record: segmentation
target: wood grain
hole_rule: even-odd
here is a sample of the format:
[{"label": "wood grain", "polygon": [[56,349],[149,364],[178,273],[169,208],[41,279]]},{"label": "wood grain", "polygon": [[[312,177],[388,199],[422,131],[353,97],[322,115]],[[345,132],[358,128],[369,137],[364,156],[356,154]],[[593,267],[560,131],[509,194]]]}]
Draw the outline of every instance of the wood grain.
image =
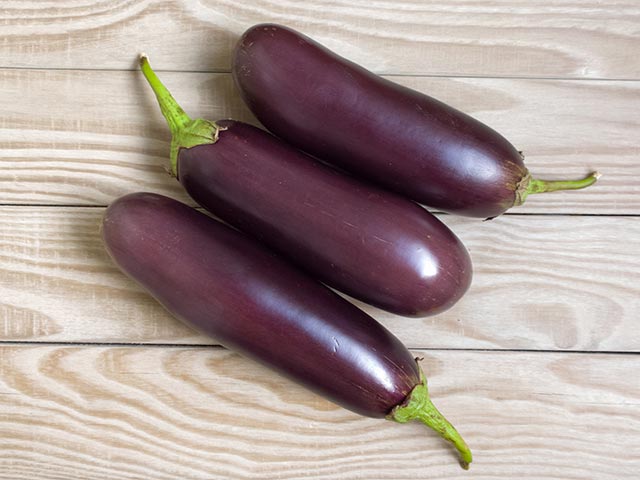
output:
[{"label": "wood grain", "polygon": [[636,1],[522,0],[462,0],[453,2],[412,0],[395,1],[341,0],[317,0],[310,2],[259,0],[240,2],[229,0],[174,1],[160,0],[132,1],[128,0],[96,1],[61,0],[54,2],[12,1],[4,1],[0,16],[0,59],[4,67],[132,69],[136,53],[145,51],[154,55],[159,67],[181,71],[228,71],[233,46],[241,33],[252,24],[269,21],[286,24],[303,31],[341,54],[380,73],[640,79],[640,67],[636,54],[640,47],[640,7]]},{"label": "wood grain", "polygon": [[[176,182],[168,177],[163,169],[168,153],[168,131],[151,92],[139,72],[37,71],[0,69],[0,101],[3,105],[0,121],[0,204],[106,205],[119,195],[139,190],[157,191],[187,200]],[[568,192],[531,196],[525,205],[513,211],[531,213],[593,213],[640,214],[640,147],[637,141],[640,135],[640,82],[497,79],[469,79],[393,77],[401,83],[433,95],[473,115],[497,129],[526,153],[528,167],[540,178],[578,178],[595,169],[602,170],[603,177],[597,186],[582,192]],[[255,123],[254,119],[242,103],[228,74],[165,73],[161,75],[189,113],[214,119],[231,117]]]},{"label": "wood grain", "polygon": [[[511,215],[487,222],[442,215],[442,219],[457,233],[470,250],[474,264],[474,279],[470,291],[454,308],[439,316],[422,319],[401,318],[359,303],[361,307],[383,322],[409,346],[417,348],[474,348],[621,351],[640,351],[640,333],[636,327],[640,306],[640,217],[523,216]],[[176,321],[111,263],[102,246],[98,231],[103,208],[2,207],[0,211],[0,341],[163,343],[216,343],[194,333]]]},{"label": "wood grain", "polygon": [[459,468],[452,450],[432,432],[419,424],[398,425],[384,420],[364,418],[340,408],[257,365],[222,349],[67,347],[4,347],[0,348],[0,478],[79,479],[214,479],[302,478],[327,479],[440,479],[495,478],[576,479],[593,478],[606,479],[633,478],[640,469],[640,386],[628,380],[636,374],[637,362],[632,356],[472,352],[414,352],[423,357],[434,402],[459,429],[475,454],[470,473]]}]

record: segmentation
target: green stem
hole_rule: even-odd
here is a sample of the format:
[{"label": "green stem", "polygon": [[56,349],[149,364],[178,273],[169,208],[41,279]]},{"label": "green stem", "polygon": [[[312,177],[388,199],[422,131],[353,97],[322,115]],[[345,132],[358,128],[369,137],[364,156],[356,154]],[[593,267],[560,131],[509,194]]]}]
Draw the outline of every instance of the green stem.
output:
[{"label": "green stem", "polygon": [[422,383],[418,385],[412,390],[404,403],[395,407],[386,418],[400,423],[405,423],[414,420],[420,421],[435,431],[442,437],[453,444],[460,454],[460,464],[464,469],[468,469],[469,465],[472,461],[472,453],[462,437],[453,426],[438,410],[432,402],[429,396],[426,378],[420,368],[420,374]]},{"label": "green stem", "polygon": [[162,113],[168,124],[172,135],[170,162],[170,171],[172,175],[178,177],[178,155],[181,148],[189,148],[200,145],[215,143],[219,137],[219,132],[225,129],[210,121],[202,119],[192,120],[177,102],[152,69],[147,56],[141,53],[139,61],[142,72],[155,94]]},{"label": "green stem", "polygon": [[172,135],[177,134],[180,129],[185,127],[192,120],[180,106],[152,69],[148,58],[145,54],[141,54],[140,59],[140,65],[142,72],[155,94],[157,98],[162,113],[169,125]]},{"label": "green stem", "polygon": [[588,176],[580,180],[564,181],[548,181],[532,178],[529,184],[528,193],[531,194],[557,191],[560,190],[572,190],[585,188],[595,183],[601,175],[599,172],[593,172]]},{"label": "green stem", "polygon": [[528,195],[563,190],[573,190],[585,188],[595,183],[602,175],[598,172],[593,172],[583,179],[575,180],[547,181],[533,178],[528,172],[518,186],[516,190],[516,200],[514,204],[516,206],[523,204]]}]

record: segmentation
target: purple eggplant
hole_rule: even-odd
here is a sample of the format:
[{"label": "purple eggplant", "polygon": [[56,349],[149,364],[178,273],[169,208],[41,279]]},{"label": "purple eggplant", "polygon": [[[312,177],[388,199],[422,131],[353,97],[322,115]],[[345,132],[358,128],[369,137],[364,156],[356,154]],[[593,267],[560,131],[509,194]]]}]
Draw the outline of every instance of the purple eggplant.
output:
[{"label": "purple eggplant", "polygon": [[423,316],[436,314],[452,306],[468,289],[472,274],[471,262],[467,251],[455,235],[435,217],[414,202],[351,178],[293,148],[265,131],[241,122],[226,120],[216,122],[189,119],[151,69],[147,59],[142,56],[141,67],[155,93],[173,134],[171,170],[195,201],[228,223],[255,237],[323,282],[360,300],[395,313],[407,316]]},{"label": "purple eggplant", "polygon": [[253,239],[175,200],[152,193],[136,193],[120,198],[110,205],[105,214],[102,227],[103,240],[111,257],[124,272],[140,284],[175,317],[198,330],[215,338],[225,346],[267,366],[340,405],[364,416],[385,418],[403,423],[418,419],[435,430],[459,450],[463,467],[467,468],[471,460],[471,452],[457,431],[438,411],[430,401],[425,378],[415,359],[398,339],[366,313],[262,247]]},{"label": "purple eggplant", "polygon": [[418,202],[451,213],[477,217],[496,217],[513,206],[521,205],[529,194],[586,187],[594,183],[599,176],[597,172],[577,181],[545,181],[533,178],[525,166],[522,154],[501,135],[481,122],[431,97],[389,81],[339,56],[307,37],[287,27],[271,24],[261,24],[250,28],[240,39],[236,47],[232,66],[234,79],[247,105],[265,127],[277,136],[318,158]]}]

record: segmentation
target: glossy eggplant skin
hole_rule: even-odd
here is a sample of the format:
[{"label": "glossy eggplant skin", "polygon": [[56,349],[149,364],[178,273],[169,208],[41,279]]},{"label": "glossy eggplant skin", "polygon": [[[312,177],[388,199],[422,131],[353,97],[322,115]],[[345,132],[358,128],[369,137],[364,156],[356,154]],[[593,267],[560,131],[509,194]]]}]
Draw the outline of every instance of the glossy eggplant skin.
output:
[{"label": "glossy eggplant skin", "polygon": [[277,136],[308,153],[421,203],[447,212],[477,217],[495,217],[514,205],[517,189],[527,174],[522,155],[503,136],[477,120],[431,97],[389,81],[339,56],[307,37],[289,28],[271,24],[260,24],[247,30],[236,45],[232,67],[234,79],[247,105],[265,127]]},{"label": "glossy eggplant skin", "polygon": [[346,408],[365,416],[383,417],[404,401],[413,388],[421,382],[419,369],[412,355],[397,338],[364,312],[262,247],[251,238],[177,201],[156,194],[136,193],[118,199],[106,210],[102,228],[103,240],[110,255],[122,270],[141,285],[177,318],[200,331],[215,338],[228,348],[260,362]]},{"label": "glossy eggplant skin", "polygon": [[289,259],[326,284],[365,302],[404,316],[434,315],[450,307],[468,290],[472,274],[471,261],[465,248],[455,235],[435,217],[413,202],[342,174],[293,148],[263,130],[241,122],[219,120],[218,125],[223,128],[216,143],[181,149],[178,158],[178,178],[192,198],[220,218],[254,237]]}]

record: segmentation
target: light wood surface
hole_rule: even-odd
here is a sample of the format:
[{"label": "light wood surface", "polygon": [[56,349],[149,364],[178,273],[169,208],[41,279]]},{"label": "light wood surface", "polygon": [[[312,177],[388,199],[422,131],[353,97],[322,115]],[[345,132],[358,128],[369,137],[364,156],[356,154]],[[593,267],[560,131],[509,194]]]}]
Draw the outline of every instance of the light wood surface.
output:
[{"label": "light wood surface", "polygon": [[[0,479],[466,479],[503,480],[521,478],[553,480],[636,478],[640,469],[640,330],[640,59],[640,5],[637,1],[519,0],[436,1],[294,0],[114,0],[7,1],[0,7],[0,391]],[[596,186],[584,191],[531,196],[524,206],[490,222],[439,215],[468,246],[475,266],[472,289],[453,309],[437,317],[404,319],[355,302],[387,326],[423,360],[434,402],[461,432],[475,453],[470,473],[459,469],[454,453],[427,428],[359,417],[228,351],[177,322],[110,262],[100,242],[99,225],[105,206],[123,194],[147,189],[194,204],[164,171],[170,136],[154,99],[137,68],[138,53],[146,52],[162,78],[191,116],[256,121],[241,101],[228,72],[234,42],[247,26],[267,21],[287,24],[310,35],[341,54],[393,80],[439,98],[491,125],[525,153],[528,167],[539,178],[575,178],[597,169],[604,174]]]},{"label": "light wood surface", "polygon": [[527,0],[460,0],[453,2],[413,0],[316,0],[312,1],[268,0],[93,1],[63,0],[48,2],[9,0],[0,12],[3,40],[0,44],[0,66],[19,67],[132,69],[140,49],[157,57],[158,67],[182,71],[229,71],[232,47],[242,32],[253,24],[267,21],[286,24],[303,31],[340,53],[379,73],[582,78],[636,79],[640,78],[640,62],[628,56],[640,49],[640,6],[637,1]]},{"label": "light wood surface", "polygon": [[[487,223],[443,214],[438,216],[459,235],[470,251],[474,266],[474,281],[468,294],[453,308],[439,316],[420,319],[399,317],[360,303],[361,307],[383,322],[409,346],[419,348],[469,348],[630,351],[640,352],[640,331],[636,328],[640,303],[640,218],[579,216],[562,217],[508,215]],[[99,227],[104,208],[1,207],[0,212],[0,306],[4,319],[0,329],[5,339],[15,341],[58,342],[215,343],[181,325],[113,265],[102,246]]]},{"label": "light wood surface", "polygon": [[[139,72],[16,70],[0,70],[0,101],[5,109],[0,131],[0,204],[105,205],[119,195],[142,189],[163,193],[188,201],[176,182],[168,178],[163,168],[168,156],[170,135],[152,93]],[[604,177],[587,192],[560,192],[529,197],[525,205],[512,211],[528,213],[581,213],[640,214],[640,82],[394,77],[395,81],[437,97],[475,116],[500,132],[525,153],[527,165],[535,176],[548,179],[580,178],[591,171],[600,170]],[[161,72],[162,78],[191,116],[214,119],[229,118],[257,122],[242,102],[229,75]]]},{"label": "light wood surface", "polygon": [[640,443],[623,441],[635,438],[640,427],[640,383],[626,381],[637,374],[637,359],[627,355],[608,355],[417,351],[429,376],[433,401],[457,425],[476,455],[472,471],[464,472],[456,463],[455,453],[434,433],[418,423],[404,425],[357,416],[236,355],[220,349],[113,347],[5,347],[0,348],[0,455],[0,478],[245,479],[283,478],[354,479],[393,479],[544,478],[616,480],[635,477],[640,468]]}]

